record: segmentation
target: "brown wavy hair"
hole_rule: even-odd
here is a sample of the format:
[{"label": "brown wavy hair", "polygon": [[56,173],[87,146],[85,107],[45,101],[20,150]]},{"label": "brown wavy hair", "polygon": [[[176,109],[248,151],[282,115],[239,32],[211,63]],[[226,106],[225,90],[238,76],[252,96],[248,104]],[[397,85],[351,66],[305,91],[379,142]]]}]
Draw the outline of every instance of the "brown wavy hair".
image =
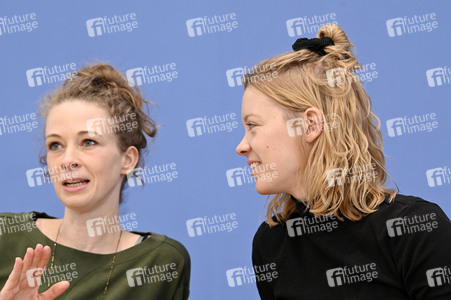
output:
[{"label": "brown wavy hair", "polygon": [[[382,137],[380,130],[380,121],[372,111],[371,99],[363,87],[356,72],[360,67],[352,51],[353,46],[342,29],[337,24],[326,24],[319,29],[317,38],[330,37],[335,44],[325,47],[326,55],[320,55],[315,52],[305,49],[294,52],[290,52],[259,62],[243,79],[245,88],[252,87],[273,99],[288,112],[287,118],[312,107],[316,107],[322,112],[324,120],[330,120],[332,115],[337,128],[325,128],[315,142],[309,156],[304,173],[298,172],[297,176],[303,176],[306,188],[306,206],[315,216],[336,214],[339,219],[345,218],[356,221],[368,214],[374,213],[381,202],[389,195],[388,201],[392,201],[397,192],[385,186],[388,174],[385,168]],[[284,222],[297,210],[290,194],[280,193],[273,196],[267,207],[266,222],[271,226]],[[330,173],[339,170],[336,174],[337,184],[330,184]],[[372,171],[372,181],[364,177],[369,167]],[[330,76],[337,73],[340,75],[338,79]]]},{"label": "brown wavy hair", "polygon": [[[158,127],[152,119],[148,116],[144,110],[145,104],[155,104],[144,99],[139,89],[135,86],[131,87],[125,77],[119,72],[111,66],[106,64],[89,65],[76,72],[57,89],[42,100],[40,107],[40,115],[46,118],[53,107],[66,101],[80,100],[101,105],[109,112],[110,117],[136,114],[136,119],[138,126],[130,131],[119,131],[115,132],[118,138],[118,146],[121,152],[125,152],[130,146],[136,147],[139,153],[139,160],[138,165],[143,165],[142,152],[147,146],[147,140],[145,134],[149,137],[154,138],[157,132]],[[120,204],[123,201],[122,192],[125,186],[126,178],[125,176],[121,186]],[[46,165],[46,155],[42,155],[40,159],[41,163]],[[118,124],[119,126],[128,121],[122,117],[122,122]]]}]

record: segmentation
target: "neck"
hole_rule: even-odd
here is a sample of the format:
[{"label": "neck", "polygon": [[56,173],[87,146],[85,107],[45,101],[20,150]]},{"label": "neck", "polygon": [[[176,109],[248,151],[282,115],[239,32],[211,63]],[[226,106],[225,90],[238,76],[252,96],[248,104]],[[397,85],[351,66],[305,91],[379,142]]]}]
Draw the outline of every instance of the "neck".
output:
[{"label": "neck", "polygon": [[293,190],[295,191],[289,191],[288,194],[289,194],[298,201],[301,202],[306,203],[307,201],[307,196],[305,190],[303,186],[298,186]]},{"label": "neck", "polygon": [[119,208],[111,209],[101,212],[92,211],[84,213],[78,212],[66,207],[65,213],[60,225],[57,243],[82,251],[101,254],[108,254],[115,253],[122,230],[120,226],[119,217]]}]

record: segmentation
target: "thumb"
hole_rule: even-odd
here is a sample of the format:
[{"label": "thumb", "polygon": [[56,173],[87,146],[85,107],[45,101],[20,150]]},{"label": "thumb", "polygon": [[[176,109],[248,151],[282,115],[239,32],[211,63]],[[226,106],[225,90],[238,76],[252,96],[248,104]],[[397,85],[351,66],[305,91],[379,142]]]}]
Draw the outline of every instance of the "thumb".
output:
[{"label": "thumb", "polygon": [[41,297],[38,299],[48,300],[52,300],[58,297],[63,293],[69,288],[70,284],[68,281],[62,281],[55,284],[49,289],[45,292],[40,295]]}]

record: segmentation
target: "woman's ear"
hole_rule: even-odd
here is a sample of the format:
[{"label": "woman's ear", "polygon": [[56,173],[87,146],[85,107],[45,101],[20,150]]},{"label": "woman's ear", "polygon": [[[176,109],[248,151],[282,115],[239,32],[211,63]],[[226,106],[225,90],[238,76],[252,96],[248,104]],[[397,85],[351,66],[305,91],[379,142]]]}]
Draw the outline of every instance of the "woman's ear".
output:
[{"label": "woman's ear", "polygon": [[122,158],[122,162],[121,175],[125,175],[130,173],[136,166],[139,160],[139,152],[136,147],[132,146],[130,146],[123,154]]},{"label": "woman's ear", "polygon": [[305,141],[308,143],[313,143],[321,133],[323,131],[324,125],[324,121],[323,116],[321,112],[318,108],[312,107],[304,111],[304,124],[305,128],[304,129]]}]

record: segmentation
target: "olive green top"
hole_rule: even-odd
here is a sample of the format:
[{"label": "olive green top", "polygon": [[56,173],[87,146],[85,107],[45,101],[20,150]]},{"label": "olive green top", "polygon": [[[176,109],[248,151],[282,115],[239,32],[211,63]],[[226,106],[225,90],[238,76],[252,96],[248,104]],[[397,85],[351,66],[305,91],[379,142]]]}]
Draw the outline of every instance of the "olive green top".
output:
[{"label": "olive green top", "polygon": [[[105,297],[105,299],[126,299],[181,300],[188,299],[190,274],[190,257],[184,246],[178,242],[163,235],[148,233],[149,237],[133,247],[117,253],[114,267]],[[50,267],[51,258],[43,275],[40,277],[26,276],[30,285],[41,284],[39,291],[43,292],[48,289],[48,282],[52,284],[64,280],[69,280],[70,288],[57,299],[102,299],[105,287],[113,260],[114,254],[95,254],[78,250],[57,244],[53,272]],[[54,242],[47,238],[36,226],[36,218],[53,218],[44,213],[32,212],[19,214],[9,213],[0,213],[0,290],[2,289],[13,268],[16,256],[23,258],[28,247],[35,248],[38,243],[49,246],[53,253]],[[142,235],[147,233],[133,232]],[[30,274],[36,271],[32,270]]]}]

